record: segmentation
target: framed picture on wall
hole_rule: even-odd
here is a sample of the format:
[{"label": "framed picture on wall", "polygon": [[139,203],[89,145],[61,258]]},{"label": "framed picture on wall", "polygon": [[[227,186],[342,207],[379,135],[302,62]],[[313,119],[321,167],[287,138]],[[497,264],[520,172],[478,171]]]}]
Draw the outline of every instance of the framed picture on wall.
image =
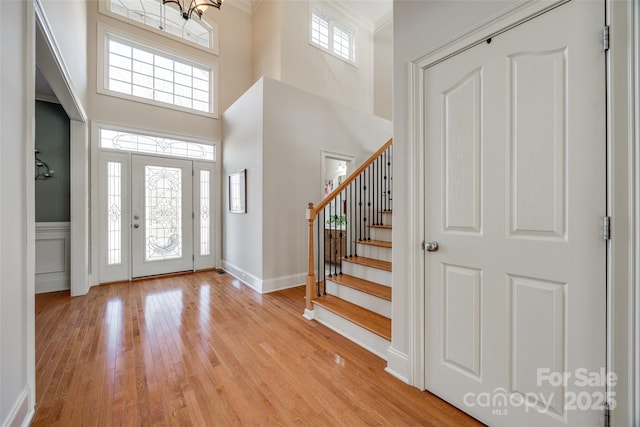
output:
[{"label": "framed picture on wall", "polygon": [[228,179],[228,183],[229,211],[232,213],[247,213],[246,198],[246,169],[229,174]]}]

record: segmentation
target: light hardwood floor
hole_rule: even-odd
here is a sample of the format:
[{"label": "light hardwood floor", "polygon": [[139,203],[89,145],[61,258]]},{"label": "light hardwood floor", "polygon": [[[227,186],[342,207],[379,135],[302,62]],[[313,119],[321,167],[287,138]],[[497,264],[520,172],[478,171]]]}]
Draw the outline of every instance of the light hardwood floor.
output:
[{"label": "light hardwood floor", "polygon": [[260,295],[227,274],[204,272],[180,276],[93,287],[87,296],[70,298],[68,292],[36,295],[36,349],[37,405],[33,426],[147,426],[278,425],[346,426],[373,425],[476,426],[478,422],[434,396],[411,387],[384,372],[384,361],[316,322],[303,319],[304,287],[264,295]]}]

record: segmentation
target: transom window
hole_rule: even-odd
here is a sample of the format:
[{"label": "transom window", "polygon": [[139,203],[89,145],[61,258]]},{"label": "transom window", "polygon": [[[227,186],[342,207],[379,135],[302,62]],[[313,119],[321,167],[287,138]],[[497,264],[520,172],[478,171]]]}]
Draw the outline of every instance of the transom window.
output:
[{"label": "transom window", "polygon": [[100,11],[126,21],[130,23],[197,46],[217,53],[217,32],[215,27],[200,19],[194,19],[184,20],[177,9],[164,7],[161,0],[101,0]]},{"label": "transom window", "polygon": [[310,40],[312,44],[348,62],[355,63],[355,42],[354,31],[347,27],[337,22],[326,14],[318,10],[313,9],[311,13],[310,36]]},{"label": "transom window", "polygon": [[132,152],[152,154],[156,154],[193,159],[215,161],[216,154],[215,150],[215,146],[195,142],[142,134],[128,131],[124,131],[104,128],[99,128],[99,135],[100,147],[108,149]]},{"label": "transom window", "polygon": [[105,72],[105,89],[125,95],[171,105],[185,109],[208,113],[212,113],[212,82],[213,74],[212,69],[201,65],[197,65],[171,55],[142,46],[128,40],[108,34],[107,41]]}]

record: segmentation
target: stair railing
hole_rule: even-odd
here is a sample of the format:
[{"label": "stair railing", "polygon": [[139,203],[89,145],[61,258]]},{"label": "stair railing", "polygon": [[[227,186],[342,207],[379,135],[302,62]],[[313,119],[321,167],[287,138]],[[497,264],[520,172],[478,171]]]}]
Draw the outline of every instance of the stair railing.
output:
[{"label": "stair railing", "polygon": [[[358,256],[357,242],[371,240],[371,226],[383,225],[382,215],[384,211],[392,211],[392,139],[390,139],[336,188],[314,207],[313,203],[309,203],[305,213],[308,224],[308,275],[306,281],[306,310],[313,310],[312,299],[326,294],[326,278],[342,275],[342,260]],[[318,237],[314,246],[314,234]]]}]

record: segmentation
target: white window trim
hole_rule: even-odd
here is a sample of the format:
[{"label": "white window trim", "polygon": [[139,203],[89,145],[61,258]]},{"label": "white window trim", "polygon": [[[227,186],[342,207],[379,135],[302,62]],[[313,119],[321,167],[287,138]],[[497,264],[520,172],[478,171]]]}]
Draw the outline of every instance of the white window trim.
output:
[{"label": "white window trim", "polygon": [[[110,10],[107,4],[108,0],[98,0],[99,12],[101,14],[137,27],[148,31],[152,33],[157,34],[199,49],[217,56],[219,55],[219,32],[217,23],[202,20],[203,24],[210,27],[210,47],[206,47],[177,36],[141,23],[123,16],[115,13]],[[178,14],[177,10],[172,10],[171,10]]]},{"label": "white window trim", "polygon": [[[308,20],[307,19],[308,27],[308,41],[309,45],[342,61],[357,68],[358,68],[358,32],[356,26],[346,24],[344,20],[337,19],[335,13],[329,13],[325,10],[315,5],[309,7]],[[353,39],[352,43],[353,55],[353,59],[351,60],[333,52],[332,48],[333,38],[333,29],[335,25],[347,31],[351,32]],[[326,17],[329,21],[329,48],[325,48],[312,40],[312,19],[314,13]]]},{"label": "white window trim", "polygon": [[[118,153],[123,153],[136,154],[155,157],[163,157],[177,159],[182,159],[195,161],[203,163],[217,163],[220,155],[219,150],[219,145],[220,141],[200,138],[185,135],[175,134],[144,128],[139,128],[120,124],[94,120],[91,122],[92,126],[92,138],[95,142],[94,147],[99,151]],[[161,138],[174,139],[206,145],[214,147],[214,160],[184,157],[168,155],[160,153],[154,153],[136,152],[124,150],[118,150],[100,147],[100,129],[112,130],[122,132],[128,132],[148,136]]]},{"label": "white window trim", "polygon": [[[98,22],[97,39],[97,92],[100,94],[170,109],[217,119],[219,118],[218,107],[218,66],[216,63],[206,64],[199,62],[191,57],[185,56],[183,52],[178,52],[166,46],[159,48],[151,41],[104,24]],[[110,37],[116,40],[120,39],[125,43],[139,46],[156,52],[165,54],[176,59],[211,71],[210,76],[210,103],[212,110],[211,112],[205,112],[126,94],[110,90],[107,87],[106,81],[108,77],[105,68],[108,51],[107,44]]]}]

